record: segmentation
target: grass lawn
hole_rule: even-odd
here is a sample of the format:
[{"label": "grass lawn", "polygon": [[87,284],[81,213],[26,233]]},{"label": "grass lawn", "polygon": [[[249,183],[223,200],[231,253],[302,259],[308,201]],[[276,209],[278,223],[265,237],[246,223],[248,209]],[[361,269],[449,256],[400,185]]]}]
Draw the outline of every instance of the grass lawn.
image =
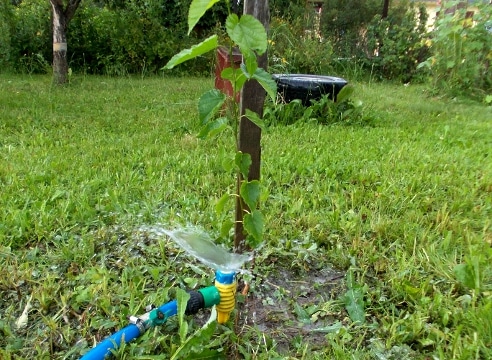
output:
[{"label": "grass lawn", "polygon": [[[192,353],[210,349],[224,358],[269,359],[278,358],[349,359],[492,359],[492,107],[459,99],[440,98],[429,95],[423,86],[370,83],[357,83],[355,97],[363,101],[367,124],[322,126],[309,123],[270,127],[262,136],[262,207],[266,220],[266,242],[250,269],[250,296],[240,298],[235,321],[216,328],[214,334],[195,333],[209,313],[186,318],[189,328],[187,339],[177,320],[173,318],[117,351],[120,359],[192,358]],[[49,77],[0,75],[0,359],[70,359],[78,357],[99,341],[128,323],[127,316],[142,314],[147,304],[162,304],[175,297],[175,288],[198,288],[212,284],[213,272],[182,252],[166,237],[158,236],[159,229],[197,225],[230,249],[231,240],[219,237],[222,225],[233,219],[233,203],[222,213],[215,212],[215,204],[225,193],[234,191],[235,175],[223,169],[222,162],[234,152],[233,136],[198,141],[197,98],[214,85],[210,78],[132,78],[76,77],[68,87],[55,88]],[[257,313],[262,315],[262,320],[250,320]]]}]

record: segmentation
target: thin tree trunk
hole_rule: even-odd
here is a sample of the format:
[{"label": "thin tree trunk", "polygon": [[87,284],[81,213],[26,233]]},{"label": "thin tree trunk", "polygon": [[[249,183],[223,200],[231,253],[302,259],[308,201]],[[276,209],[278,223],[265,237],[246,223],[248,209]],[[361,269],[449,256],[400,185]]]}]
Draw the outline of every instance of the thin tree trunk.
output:
[{"label": "thin tree trunk", "polygon": [[384,19],[388,17],[389,9],[389,4],[390,0],[384,0],[382,14],[382,19]]},{"label": "thin tree trunk", "polygon": [[[241,152],[250,154],[252,162],[249,170],[248,181],[259,180],[260,176],[261,148],[260,144],[261,134],[261,129],[248,119],[242,116],[239,126],[238,148]],[[243,88],[241,95],[241,115],[245,114],[246,108],[256,112],[261,118],[263,115],[263,109],[265,97],[265,91],[257,81],[247,81]],[[235,236],[234,243],[235,251],[242,252],[247,249],[245,243],[245,237],[243,225],[243,216],[245,211],[249,210],[240,197],[237,197],[236,206]],[[244,14],[249,14],[254,16],[268,29],[269,14],[268,7],[268,0],[245,0],[244,5]],[[258,66],[266,70],[267,68],[267,55],[266,53],[258,57]],[[243,180],[241,175],[238,175],[237,189],[238,193]]]},{"label": "thin tree trunk", "polygon": [[70,0],[65,9],[64,7],[63,0],[50,0],[52,10],[53,36],[53,79],[55,84],[63,84],[67,82],[68,75],[67,44],[67,38],[66,33],[69,22],[72,18],[81,1],[82,0]]}]

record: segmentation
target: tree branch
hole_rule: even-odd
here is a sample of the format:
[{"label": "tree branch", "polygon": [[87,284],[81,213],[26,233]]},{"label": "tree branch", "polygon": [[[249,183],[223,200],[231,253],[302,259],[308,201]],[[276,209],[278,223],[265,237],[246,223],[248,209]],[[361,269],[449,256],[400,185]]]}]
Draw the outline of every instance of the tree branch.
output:
[{"label": "tree branch", "polygon": [[[70,0],[64,12],[67,26],[73,17],[75,13],[81,2],[81,0]],[[56,0],[60,2],[63,0]]]}]

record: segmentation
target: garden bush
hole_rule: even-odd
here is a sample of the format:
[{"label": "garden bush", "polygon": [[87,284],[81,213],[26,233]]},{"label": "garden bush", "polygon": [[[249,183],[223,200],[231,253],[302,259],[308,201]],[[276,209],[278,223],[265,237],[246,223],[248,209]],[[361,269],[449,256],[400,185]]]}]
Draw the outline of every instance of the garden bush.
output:
[{"label": "garden bush", "polygon": [[10,35],[11,37],[11,30],[13,19],[13,14],[12,9],[8,0],[0,0],[0,68],[4,68],[10,66],[11,46]]},{"label": "garden bush", "polygon": [[[225,16],[224,7],[218,7],[205,19],[198,24],[197,29],[189,38],[186,33],[186,23],[187,9],[191,0],[181,1],[165,1],[151,0],[144,2],[136,0],[122,1],[104,0],[106,1],[86,0],[81,3],[69,25],[67,33],[69,67],[75,72],[82,71],[86,73],[120,75],[131,73],[141,73],[156,72],[182,47],[196,42],[196,38],[205,37]],[[15,71],[27,73],[45,73],[51,71],[52,48],[51,21],[51,11],[48,0],[25,0],[17,3],[1,0],[0,13],[1,26],[0,47],[2,69],[9,67]],[[191,61],[186,70],[186,74],[210,73],[210,58]]]},{"label": "garden bush", "polygon": [[370,0],[353,0],[349,1],[333,0],[325,0],[324,9],[321,19],[321,32],[324,39],[332,44],[333,54],[333,67],[344,71],[348,70],[359,77],[370,74],[372,78],[383,79],[395,79],[407,82],[419,75],[417,68],[419,62],[426,58],[427,54],[426,37],[426,28],[427,14],[424,7],[415,8],[412,4],[407,1],[392,3],[387,17],[383,19],[381,2]]},{"label": "garden bush", "polygon": [[452,14],[445,11],[437,20],[431,39],[431,56],[419,66],[429,69],[434,89],[453,95],[466,95],[481,98],[489,96],[492,89],[492,73],[490,69],[492,58],[492,34],[487,27],[492,17],[492,6],[485,4],[477,4],[478,12],[475,12],[472,19],[466,17],[466,9],[459,9]]},{"label": "garden bush", "polygon": [[13,30],[11,34],[11,64],[13,69],[25,73],[45,73],[50,70],[50,66],[52,55],[52,44],[51,27],[50,23],[51,19],[51,12],[49,2],[44,0],[26,0],[21,2],[13,8],[14,16]]},{"label": "garden bush", "polygon": [[332,69],[331,63],[333,52],[331,43],[317,37],[315,33],[306,33],[304,30],[303,18],[290,22],[282,18],[272,18],[270,26],[270,35],[269,60],[270,72],[275,73],[300,73],[326,75],[330,73]]},{"label": "garden bush", "polygon": [[323,9],[320,27],[323,37],[332,43],[336,57],[348,58],[365,54],[366,50],[365,46],[367,26],[370,23],[374,16],[380,13],[382,9],[381,1],[377,0],[324,0]]},{"label": "garden bush", "polygon": [[406,82],[413,80],[423,80],[424,72],[417,69],[418,64],[429,56],[428,41],[428,33],[426,27],[428,16],[425,6],[422,5],[417,8],[410,6],[401,7],[396,11],[391,12],[389,16],[383,19],[380,15],[376,15],[370,23],[367,32],[367,46],[368,50],[367,55],[364,59],[365,66],[379,77],[387,79],[396,79]]},{"label": "garden bush", "polygon": [[331,100],[327,94],[316,100],[312,99],[309,106],[304,106],[300,99],[296,99],[287,103],[283,102],[275,103],[267,102],[264,112],[264,120],[266,124],[270,126],[283,125],[290,125],[300,122],[313,122],[324,125],[343,124],[347,125],[364,124],[368,124],[370,119],[363,112],[364,109],[361,101],[353,99],[354,86],[350,85],[345,85],[337,96],[337,101]]}]

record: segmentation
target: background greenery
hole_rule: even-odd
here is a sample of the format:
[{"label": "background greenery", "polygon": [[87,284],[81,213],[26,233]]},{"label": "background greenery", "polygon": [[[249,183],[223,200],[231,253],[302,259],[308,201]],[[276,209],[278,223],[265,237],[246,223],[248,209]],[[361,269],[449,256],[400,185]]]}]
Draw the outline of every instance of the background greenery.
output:
[{"label": "background greenery", "polygon": [[[282,73],[302,73],[338,75],[352,80],[368,78],[420,82],[428,80],[434,89],[455,95],[464,93],[484,100],[489,95],[492,81],[490,69],[492,38],[485,25],[491,22],[492,7],[484,2],[475,3],[477,10],[472,23],[465,19],[465,9],[441,17],[430,33],[426,26],[427,16],[423,6],[417,6],[415,2],[404,1],[392,2],[388,17],[382,20],[382,1],[370,0],[326,0],[319,23],[314,11],[301,0],[293,1],[273,0],[269,2],[271,15],[269,56],[271,71]],[[164,64],[178,51],[199,42],[212,32],[219,32],[218,27],[223,21],[226,13],[225,2],[219,2],[200,22],[194,31],[188,37],[186,18],[190,0],[181,1],[175,0],[163,2],[159,0],[140,1],[84,0],[68,28],[69,65],[73,73],[120,75],[131,74],[157,74]],[[26,73],[51,73],[51,31],[49,2],[44,0],[24,0],[20,1],[0,0],[0,63],[2,70]],[[174,74],[207,75],[213,71],[214,54],[202,57],[174,70]],[[447,1],[445,6],[454,6],[455,2]]]}]

